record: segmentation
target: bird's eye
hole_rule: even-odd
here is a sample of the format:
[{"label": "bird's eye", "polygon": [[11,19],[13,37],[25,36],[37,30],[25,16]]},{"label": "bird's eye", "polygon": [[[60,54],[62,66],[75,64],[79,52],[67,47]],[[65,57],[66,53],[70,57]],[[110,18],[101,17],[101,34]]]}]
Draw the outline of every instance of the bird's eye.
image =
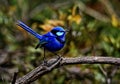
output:
[{"label": "bird's eye", "polygon": [[57,37],[58,36],[61,36],[65,33],[63,32],[56,32]]}]

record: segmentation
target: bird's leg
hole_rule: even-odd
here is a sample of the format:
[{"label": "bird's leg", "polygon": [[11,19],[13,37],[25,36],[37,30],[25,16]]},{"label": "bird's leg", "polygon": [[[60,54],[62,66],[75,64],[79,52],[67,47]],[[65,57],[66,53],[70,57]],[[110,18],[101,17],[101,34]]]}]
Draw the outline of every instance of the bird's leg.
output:
[{"label": "bird's leg", "polygon": [[43,61],[45,66],[47,63],[46,59],[45,52],[46,51],[44,47],[44,54]]},{"label": "bird's leg", "polygon": [[36,45],[35,49],[37,49],[40,45],[40,43]]}]

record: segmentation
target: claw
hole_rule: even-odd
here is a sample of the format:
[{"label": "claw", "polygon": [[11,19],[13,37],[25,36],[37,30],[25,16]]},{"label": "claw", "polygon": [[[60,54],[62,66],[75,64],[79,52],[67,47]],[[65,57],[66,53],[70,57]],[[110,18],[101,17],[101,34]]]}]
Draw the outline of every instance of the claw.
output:
[{"label": "claw", "polygon": [[43,60],[43,65],[45,66],[49,65],[48,64],[47,60]]}]

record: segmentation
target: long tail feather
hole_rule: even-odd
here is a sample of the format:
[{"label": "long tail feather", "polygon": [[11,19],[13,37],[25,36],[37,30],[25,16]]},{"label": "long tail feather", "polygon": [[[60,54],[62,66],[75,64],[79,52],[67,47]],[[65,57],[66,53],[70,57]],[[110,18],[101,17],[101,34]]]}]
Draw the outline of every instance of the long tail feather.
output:
[{"label": "long tail feather", "polygon": [[36,38],[41,39],[42,36],[33,30],[25,24],[22,22],[18,20],[17,23],[18,27],[19,26],[28,32],[36,37]]}]

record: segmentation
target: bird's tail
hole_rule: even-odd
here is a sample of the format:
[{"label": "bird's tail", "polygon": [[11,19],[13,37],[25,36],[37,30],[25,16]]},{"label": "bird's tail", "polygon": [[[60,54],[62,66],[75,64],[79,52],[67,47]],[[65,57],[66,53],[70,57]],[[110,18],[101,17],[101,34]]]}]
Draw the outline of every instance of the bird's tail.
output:
[{"label": "bird's tail", "polygon": [[36,37],[36,38],[41,39],[42,37],[42,36],[33,30],[25,24],[22,22],[18,20],[17,23],[18,27],[19,26],[28,32]]}]

